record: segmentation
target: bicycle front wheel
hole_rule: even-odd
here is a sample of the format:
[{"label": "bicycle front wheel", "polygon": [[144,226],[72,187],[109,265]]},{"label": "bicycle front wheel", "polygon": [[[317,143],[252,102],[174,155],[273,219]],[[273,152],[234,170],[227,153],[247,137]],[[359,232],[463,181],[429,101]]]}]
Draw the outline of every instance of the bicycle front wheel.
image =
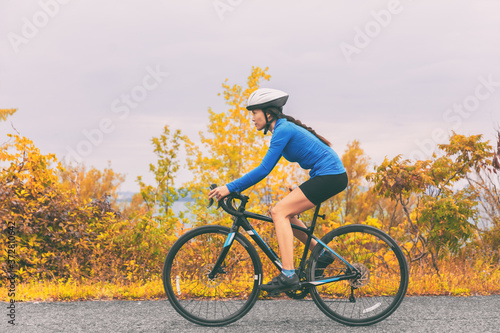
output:
[{"label": "bicycle front wheel", "polygon": [[[358,278],[333,282],[316,286],[311,289],[312,298],[318,307],[329,317],[343,324],[351,326],[364,326],[376,323],[386,318],[396,310],[402,301],[406,292],[409,279],[407,261],[402,251],[395,241],[388,235],[380,230],[370,226],[362,225],[348,225],[332,231],[323,237],[322,241],[339,255],[361,274]],[[323,279],[332,280],[343,275],[352,273],[352,269],[343,260],[336,258],[324,271],[316,269],[318,256],[323,247],[318,245],[311,255],[311,260],[308,269],[308,276],[310,281],[317,281]]]},{"label": "bicycle front wheel", "polygon": [[262,275],[260,259],[255,249],[247,239],[237,232],[233,243],[221,267],[214,278],[210,279],[208,275],[212,270],[227,240],[230,229],[226,227],[213,225],[200,227],[192,230],[180,237],[174,244],[167,255],[163,270],[163,283],[168,299],[176,311],[185,318],[194,323],[206,326],[222,326],[233,322],[244,316],[254,305],[259,293],[259,285]]}]

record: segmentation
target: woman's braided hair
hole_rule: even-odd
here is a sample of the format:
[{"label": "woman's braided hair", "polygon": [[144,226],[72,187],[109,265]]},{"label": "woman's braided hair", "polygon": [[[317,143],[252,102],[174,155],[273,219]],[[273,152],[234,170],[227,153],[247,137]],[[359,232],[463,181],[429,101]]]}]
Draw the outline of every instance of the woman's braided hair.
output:
[{"label": "woman's braided hair", "polygon": [[269,113],[276,119],[285,118],[286,120],[291,122],[307,130],[314,135],[321,141],[328,146],[331,146],[331,143],[322,136],[316,133],[316,131],[304,124],[299,120],[297,120],[294,118],[288,115],[283,114],[282,111],[282,107],[278,108],[274,107],[263,109],[264,113]]}]

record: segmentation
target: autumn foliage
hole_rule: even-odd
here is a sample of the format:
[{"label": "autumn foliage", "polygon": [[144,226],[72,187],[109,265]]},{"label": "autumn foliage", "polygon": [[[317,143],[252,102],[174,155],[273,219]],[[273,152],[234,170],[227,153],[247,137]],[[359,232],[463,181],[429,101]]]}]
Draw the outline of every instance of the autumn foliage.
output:
[{"label": "autumn foliage", "polygon": [[[55,155],[42,155],[30,140],[16,135],[10,135],[12,141],[2,147],[0,159],[4,166],[0,175],[0,210],[4,236],[13,227],[16,239],[15,243],[16,275],[20,281],[51,279],[90,279],[107,281],[144,279],[151,276],[151,271],[158,272],[165,252],[174,239],[146,213],[131,221],[123,218],[109,201],[113,187],[113,181],[119,182],[121,178],[108,169],[102,174],[99,170],[92,169],[85,173],[79,167],[70,171],[57,161]],[[7,237],[2,237],[1,242],[2,259],[0,273],[4,279],[8,273],[7,264],[8,252]],[[99,187],[110,187],[105,195]],[[91,180],[103,180],[96,186]]]},{"label": "autumn foliage", "polygon": [[[63,165],[53,154],[43,155],[32,141],[19,135],[9,135],[9,141],[0,147],[0,222],[3,233],[0,242],[0,274],[3,280],[9,275],[8,249],[11,226],[15,229],[15,275],[23,283],[47,283],[55,280],[64,284],[91,281],[95,284],[147,284],[159,280],[164,258],[173,242],[188,229],[205,224],[231,225],[231,217],[214,207],[207,209],[208,184],[224,184],[236,179],[257,166],[265,155],[270,138],[255,130],[245,106],[247,98],[263,81],[270,80],[269,70],[254,67],[244,87],[224,81],[222,95],[228,110],[217,112],[209,108],[207,132],[201,132],[199,140],[193,140],[166,125],[162,133],[150,140],[158,161],[149,167],[155,178],[154,184],[146,184],[140,176],[137,180],[140,190],[128,204],[118,203],[117,196],[125,175],[116,174],[110,166],[102,171],[81,165]],[[356,223],[372,225],[385,231],[398,241],[407,256],[411,268],[410,294],[451,294],[464,295],[499,292],[500,274],[500,164],[500,135],[496,150],[479,135],[465,136],[453,132],[448,143],[439,145],[439,151],[427,160],[411,161],[398,156],[385,159],[380,165],[373,167],[357,139],[350,142],[343,152],[337,147],[349,177],[349,185],[346,190],[323,204],[322,212],[327,218],[318,221],[316,232],[319,237],[342,225]],[[248,206],[252,212],[264,214],[281,198],[307,178],[307,172],[282,159],[268,177],[245,192],[251,198]],[[278,252],[272,223],[253,221],[258,233]],[[173,203],[187,194],[192,198],[187,211],[176,214],[172,208]],[[192,181],[185,184],[176,184],[176,174],[182,166],[188,168],[194,175]],[[275,275],[275,267],[263,256],[264,275]],[[0,122],[17,111],[10,109],[0,112]],[[187,161],[180,161],[178,154],[182,149],[187,152]],[[304,222],[309,223],[312,211],[300,215]],[[304,248],[297,242],[296,261]]]}]

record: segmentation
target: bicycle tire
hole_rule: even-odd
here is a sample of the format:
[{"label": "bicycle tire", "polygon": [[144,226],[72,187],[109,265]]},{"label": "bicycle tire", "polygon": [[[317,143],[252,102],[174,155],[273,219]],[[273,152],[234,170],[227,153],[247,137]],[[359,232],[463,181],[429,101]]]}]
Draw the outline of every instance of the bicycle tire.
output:
[{"label": "bicycle tire", "polygon": [[[315,303],[323,313],[337,322],[350,326],[367,326],[377,323],[391,315],[400,305],[406,293],[409,277],[407,261],[400,247],[391,237],[379,229],[365,225],[349,225],[341,227],[330,232],[321,239],[325,244],[341,256],[352,265],[362,272],[362,277],[358,279],[342,280],[312,287],[310,293]],[[321,278],[316,276],[316,261],[323,246],[316,246],[311,255],[310,264],[307,272],[309,281],[315,281],[341,275],[348,271],[347,266],[343,261],[337,258],[325,270]]]},{"label": "bicycle tire", "polygon": [[163,285],[169,301],[174,308],[181,316],[194,323],[205,326],[221,326],[229,324],[243,317],[254,305],[259,294],[262,277],[262,268],[260,259],[254,247],[245,237],[238,233],[235,234],[234,241],[219,273],[213,280],[208,279],[208,274],[212,269],[220,253],[230,232],[230,228],[214,225],[199,227],[188,232],[182,236],[173,244],[166,257],[163,269]]}]

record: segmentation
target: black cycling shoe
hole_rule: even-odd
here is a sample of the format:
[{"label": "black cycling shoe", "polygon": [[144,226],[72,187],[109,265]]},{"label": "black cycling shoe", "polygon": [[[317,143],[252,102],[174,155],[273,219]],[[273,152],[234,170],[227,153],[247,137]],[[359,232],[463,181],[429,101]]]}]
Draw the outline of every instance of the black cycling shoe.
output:
[{"label": "black cycling shoe", "polygon": [[316,266],[315,274],[316,278],[321,278],[323,275],[325,268],[334,262],[335,258],[335,257],[331,252],[327,251],[325,251],[318,259]]},{"label": "black cycling shoe", "polygon": [[287,277],[283,272],[281,274],[274,278],[266,284],[261,286],[262,290],[266,291],[266,292],[274,294],[282,291],[286,291],[295,289],[299,288],[299,277],[295,273],[291,278]]}]

